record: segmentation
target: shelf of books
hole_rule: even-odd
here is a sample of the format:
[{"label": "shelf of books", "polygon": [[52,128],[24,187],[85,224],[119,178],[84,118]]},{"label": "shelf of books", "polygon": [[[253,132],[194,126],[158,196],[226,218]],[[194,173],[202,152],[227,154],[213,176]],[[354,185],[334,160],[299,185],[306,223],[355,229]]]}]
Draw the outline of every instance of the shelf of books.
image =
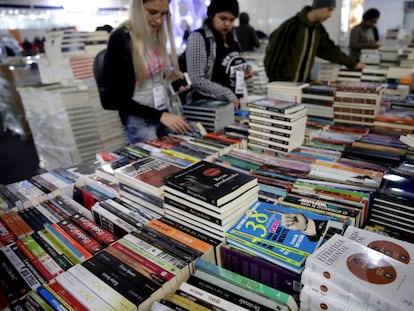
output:
[{"label": "shelf of books", "polygon": [[[0,309],[9,310],[352,310],[413,310],[414,303],[410,289],[414,276],[412,267],[414,222],[414,170],[412,136],[412,112],[400,106],[386,111],[381,99],[383,86],[368,84],[363,86],[373,92],[346,98],[341,87],[354,90],[354,82],[341,82],[340,86],[278,83],[268,89],[279,94],[276,99],[267,95],[246,101],[248,132],[245,137],[205,130],[200,121],[192,121],[193,130],[183,135],[174,134],[154,140],[97,151],[89,162],[57,167],[22,181],[0,186]],[[368,108],[371,122],[359,122],[355,115],[343,122],[336,117],[339,100],[347,106],[350,100]],[[382,127],[377,122],[387,122],[395,125]],[[320,116],[317,109],[327,109],[327,113]],[[412,99],[406,97],[405,104],[409,106]]]}]

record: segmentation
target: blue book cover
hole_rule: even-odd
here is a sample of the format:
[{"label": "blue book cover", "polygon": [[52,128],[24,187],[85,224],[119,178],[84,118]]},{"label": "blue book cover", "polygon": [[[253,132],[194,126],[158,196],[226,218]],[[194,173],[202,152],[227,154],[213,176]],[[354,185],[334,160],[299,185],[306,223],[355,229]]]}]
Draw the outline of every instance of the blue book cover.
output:
[{"label": "blue book cover", "polygon": [[261,243],[278,248],[286,249],[291,252],[306,256],[312,254],[321,243],[329,220],[327,216],[308,211],[284,206],[277,204],[272,204],[258,201],[247,210],[245,214],[228,232],[233,235],[247,238],[256,243]]}]

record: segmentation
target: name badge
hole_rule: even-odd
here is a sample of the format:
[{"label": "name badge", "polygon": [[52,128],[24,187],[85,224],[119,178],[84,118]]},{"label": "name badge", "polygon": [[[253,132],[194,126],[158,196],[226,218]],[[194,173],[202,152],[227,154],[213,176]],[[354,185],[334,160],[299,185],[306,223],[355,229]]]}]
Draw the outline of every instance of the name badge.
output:
[{"label": "name badge", "polygon": [[245,83],[244,76],[244,72],[243,70],[239,70],[237,71],[236,72],[236,80],[235,93],[240,95],[244,94],[245,90]]},{"label": "name badge", "polygon": [[157,110],[164,110],[167,108],[166,104],[166,100],[165,96],[164,87],[161,85],[154,88],[153,87],[153,91],[154,105]]}]

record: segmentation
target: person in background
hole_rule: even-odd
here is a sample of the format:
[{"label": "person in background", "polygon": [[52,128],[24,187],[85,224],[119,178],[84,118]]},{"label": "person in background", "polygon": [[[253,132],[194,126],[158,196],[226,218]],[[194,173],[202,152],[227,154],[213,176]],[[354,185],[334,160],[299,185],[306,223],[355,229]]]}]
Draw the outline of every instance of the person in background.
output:
[{"label": "person in background", "polygon": [[312,68],[316,56],[334,63],[342,64],[351,69],[362,69],[364,65],[357,62],[347,56],[330,38],[325,28],[322,23],[330,17],[336,6],[336,0],[313,0],[312,6],[306,6],[298,13],[284,22],[275,30],[271,33],[265,55],[264,62],[266,73],[270,81],[282,81],[305,82],[309,81]]},{"label": "person in background", "polygon": [[378,49],[380,45],[378,43],[379,40],[378,35],[378,31],[375,26],[380,16],[380,12],[375,8],[371,8],[364,13],[363,16],[362,22],[351,30],[350,35],[349,46],[350,52],[349,57],[358,62],[360,59],[361,49]]},{"label": "person in background", "polygon": [[110,99],[119,103],[119,113],[127,139],[130,144],[158,138],[166,135],[170,132],[184,133],[191,128],[182,116],[172,113],[171,103],[167,91],[169,82],[175,79],[184,77],[181,72],[171,70],[172,67],[178,68],[177,60],[174,44],[171,44],[172,65],[167,50],[167,36],[171,43],[175,42],[172,35],[171,18],[169,8],[170,0],[130,0],[129,9],[129,19],[112,31],[108,40],[105,61],[108,66],[107,74],[104,78],[108,85],[108,91]]},{"label": "person in background", "polygon": [[182,25],[183,30],[182,45],[186,44],[190,35],[191,31],[190,26],[186,20],[183,20]]},{"label": "person in background", "polygon": [[[201,29],[203,33],[199,31],[193,31],[190,36],[187,43],[186,56],[187,71],[192,82],[192,101],[203,99],[224,100],[232,102],[236,110],[240,108],[239,98],[241,98],[245,92],[245,88],[244,79],[252,76],[252,74],[244,58],[239,44],[233,34],[235,20],[239,14],[239,5],[237,0],[212,0],[207,10],[207,17]],[[205,41],[208,40],[208,48]]]},{"label": "person in background", "polygon": [[109,34],[113,30],[113,26],[112,26],[108,24],[104,24],[106,25],[96,27],[96,31],[105,31]]},{"label": "person in background", "polygon": [[254,48],[258,48],[260,47],[260,43],[259,39],[255,30],[249,23],[250,19],[248,14],[245,12],[241,12],[239,18],[239,25],[236,29],[237,39],[241,47],[242,51],[249,52],[254,51]]}]

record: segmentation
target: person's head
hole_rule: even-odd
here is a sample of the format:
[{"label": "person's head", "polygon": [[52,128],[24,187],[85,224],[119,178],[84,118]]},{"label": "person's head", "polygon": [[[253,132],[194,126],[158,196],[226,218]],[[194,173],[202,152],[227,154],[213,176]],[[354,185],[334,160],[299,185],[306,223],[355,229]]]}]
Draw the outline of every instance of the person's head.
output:
[{"label": "person's head", "polygon": [[363,22],[366,26],[370,28],[375,26],[380,16],[380,12],[376,9],[374,8],[370,8],[372,9],[368,9],[363,15]]},{"label": "person's head", "polygon": [[313,0],[312,7],[312,9],[309,13],[310,18],[312,22],[321,22],[321,23],[328,19],[332,14],[336,7],[336,0]]},{"label": "person's head", "polygon": [[241,14],[240,12],[239,20],[240,24],[246,25],[249,24],[249,20],[250,20],[248,13],[244,12],[242,12]]},{"label": "person's head", "polygon": [[171,15],[169,9],[170,0],[130,0],[129,7],[129,18],[126,25],[130,32],[133,45],[133,50],[134,64],[139,82],[143,82],[143,77],[145,74],[145,61],[144,53],[151,48],[157,49],[169,70],[170,66],[170,61],[167,50],[167,36],[171,45],[171,51],[174,67],[179,68],[176,59],[176,54],[172,31]]},{"label": "person's head", "polygon": [[237,0],[211,0],[211,1],[207,9],[207,18],[211,25],[213,27],[220,33],[225,35],[233,30],[234,24],[235,19],[239,16],[239,5]]}]

